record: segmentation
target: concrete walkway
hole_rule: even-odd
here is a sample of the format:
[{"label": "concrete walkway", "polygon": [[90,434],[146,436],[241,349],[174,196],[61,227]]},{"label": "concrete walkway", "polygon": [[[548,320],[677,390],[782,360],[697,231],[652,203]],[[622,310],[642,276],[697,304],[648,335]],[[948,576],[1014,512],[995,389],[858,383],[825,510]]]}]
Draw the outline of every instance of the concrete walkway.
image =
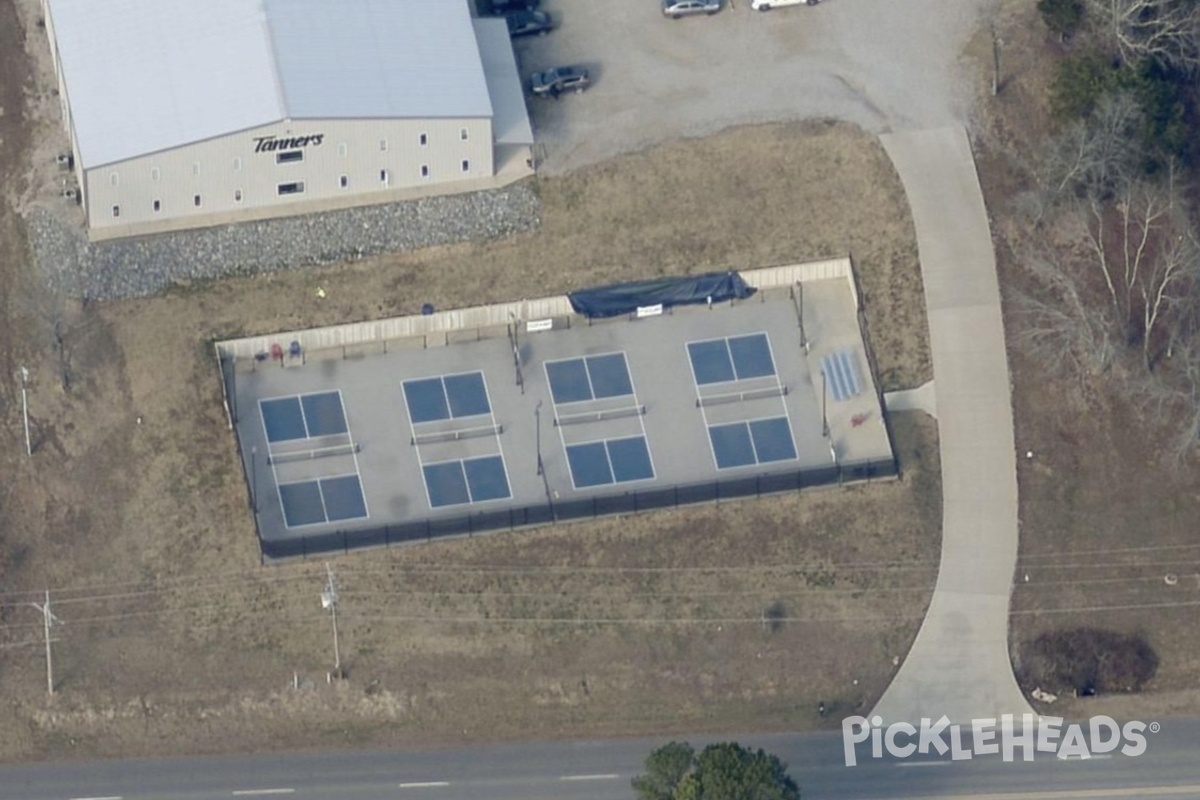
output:
[{"label": "concrete walkway", "polygon": [[941,565],[932,604],[906,660],[874,711],[887,723],[947,715],[954,722],[1031,712],[1012,675],[1007,638],[1009,602],[1018,546],[1018,518],[1016,465],[1009,382],[998,282],[989,225],[969,140],[961,127],[888,134],[881,139],[905,186],[915,224],[928,313],[940,442],[944,509]]},{"label": "concrete walkway", "polygon": [[921,411],[936,419],[937,415],[936,386],[934,381],[930,381],[915,389],[899,390],[885,393],[884,400],[888,412],[913,411]]}]

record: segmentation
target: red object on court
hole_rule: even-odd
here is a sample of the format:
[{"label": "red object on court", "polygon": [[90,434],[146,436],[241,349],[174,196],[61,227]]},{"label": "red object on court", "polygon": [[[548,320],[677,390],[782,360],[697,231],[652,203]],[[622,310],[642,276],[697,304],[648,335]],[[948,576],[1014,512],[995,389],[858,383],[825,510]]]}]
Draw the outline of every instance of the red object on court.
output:
[{"label": "red object on court", "polygon": [[284,352],[282,346],[277,343],[271,344],[271,353],[272,359],[282,361]]},{"label": "red object on court", "polygon": [[868,419],[869,415],[868,413],[861,413],[853,416],[851,422],[853,427],[859,427]]}]

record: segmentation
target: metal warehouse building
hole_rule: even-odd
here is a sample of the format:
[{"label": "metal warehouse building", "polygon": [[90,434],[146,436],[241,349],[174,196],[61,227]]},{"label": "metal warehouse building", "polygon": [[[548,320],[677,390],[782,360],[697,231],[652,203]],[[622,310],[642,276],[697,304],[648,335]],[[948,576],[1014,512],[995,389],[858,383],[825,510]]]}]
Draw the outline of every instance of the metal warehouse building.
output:
[{"label": "metal warehouse building", "polygon": [[42,0],[79,192],[91,238],[97,239],[271,217],[395,200],[410,196],[487,188],[528,173],[533,138],[510,38],[503,19],[474,19],[464,0]]}]

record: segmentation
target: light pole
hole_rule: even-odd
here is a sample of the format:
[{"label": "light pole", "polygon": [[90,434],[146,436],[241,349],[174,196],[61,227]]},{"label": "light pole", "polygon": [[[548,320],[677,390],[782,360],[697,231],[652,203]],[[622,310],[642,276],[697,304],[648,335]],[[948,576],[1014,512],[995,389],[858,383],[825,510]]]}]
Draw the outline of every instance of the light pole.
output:
[{"label": "light pole", "polygon": [[254,513],[258,514],[257,497],[257,470],[256,466],[257,458],[257,447],[252,445],[251,454],[251,506]]},{"label": "light pole", "polygon": [[537,475],[544,475],[544,468],[540,448],[540,409],[543,401],[539,400],[535,407],[535,436],[537,463]]},{"label": "light pole", "polygon": [[27,385],[29,374],[28,368],[20,365],[19,372],[21,379],[21,391],[23,412],[25,444],[26,444],[27,457],[31,457],[31,443],[29,421],[27,399]]},{"label": "light pole", "polygon": [[829,439],[830,431],[827,419],[827,383],[825,370],[821,369],[822,391],[822,410],[823,436]]}]

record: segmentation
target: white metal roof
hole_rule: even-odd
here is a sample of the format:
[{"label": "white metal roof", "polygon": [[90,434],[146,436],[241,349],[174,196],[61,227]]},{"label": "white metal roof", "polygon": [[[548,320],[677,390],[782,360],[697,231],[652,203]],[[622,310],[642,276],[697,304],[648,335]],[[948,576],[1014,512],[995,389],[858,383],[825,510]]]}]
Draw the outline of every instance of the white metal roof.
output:
[{"label": "white metal roof", "polygon": [[289,118],[488,117],[492,111],[478,47],[466,0],[264,0]]},{"label": "white metal roof", "polygon": [[503,19],[483,18],[474,20],[475,30],[494,113],[492,126],[494,141],[502,145],[532,145],[534,141],[523,90],[507,25]]},{"label": "white metal roof", "polygon": [[475,117],[492,116],[488,87],[466,0],[103,0],[49,0],[50,12],[83,168],[95,167],[287,119]]}]

